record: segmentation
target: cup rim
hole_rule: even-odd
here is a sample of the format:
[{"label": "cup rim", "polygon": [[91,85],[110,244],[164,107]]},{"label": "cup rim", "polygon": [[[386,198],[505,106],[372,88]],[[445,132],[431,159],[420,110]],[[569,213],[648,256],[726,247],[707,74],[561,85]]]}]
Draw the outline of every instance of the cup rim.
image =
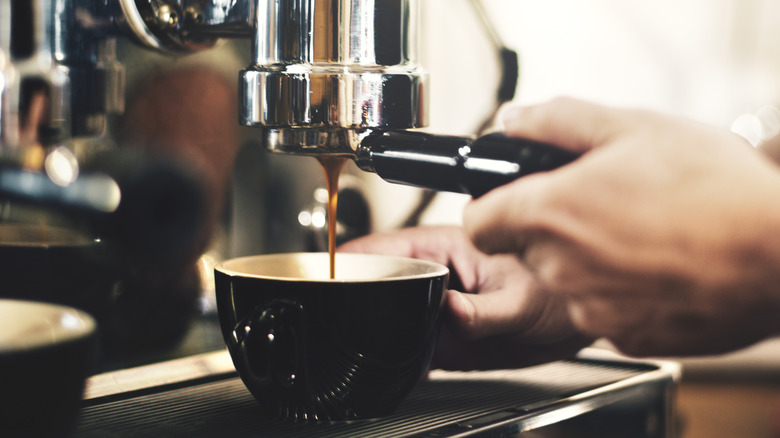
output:
[{"label": "cup rim", "polygon": [[[238,277],[280,281],[323,283],[366,283],[400,281],[419,279],[433,278],[449,274],[449,269],[441,264],[426,260],[399,256],[361,253],[336,253],[336,263],[337,277],[333,279],[324,277],[310,278],[253,273],[233,268],[232,266],[249,262],[256,262],[265,259],[295,259],[304,257],[309,258],[324,258],[327,264],[328,252],[295,252],[293,253],[281,253],[256,255],[233,258],[220,262],[214,267],[215,271],[233,277]],[[413,274],[381,277],[338,278],[339,263],[347,263],[350,258],[372,259],[376,262],[387,261],[423,268],[425,272]]]},{"label": "cup rim", "polygon": [[0,355],[19,353],[56,346],[79,340],[90,336],[96,332],[97,325],[93,317],[85,312],[69,306],[42,302],[2,298],[0,302],[0,327],[2,331],[0,335]]},{"label": "cup rim", "polygon": [[[31,248],[38,249],[59,248],[63,247],[68,248],[74,248],[89,247],[101,243],[100,239],[88,236],[82,232],[78,230],[62,226],[43,224],[21,223],[6,223],[0,225],[0,248]],[[44,235],[44,238],[39,237],[40,233]]]}]

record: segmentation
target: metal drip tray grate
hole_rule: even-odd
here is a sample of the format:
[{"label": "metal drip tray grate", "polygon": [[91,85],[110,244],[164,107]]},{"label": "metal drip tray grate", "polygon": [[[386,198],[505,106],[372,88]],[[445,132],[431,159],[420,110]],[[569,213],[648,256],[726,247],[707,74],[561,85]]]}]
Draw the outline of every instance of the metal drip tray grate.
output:
[{"label": "metal drip tray grate", "polygon": [[238,437],[350,437],[452,436],[474,434],[508,427],[515,432],[537,427],[546,422],[558,421],[620,401],[648,385],[665,387],[673,384],[677,372],[655,365],[579,359],[551,363],[523,369],[475,372],[432,372],[429,380],[420,384],[394,414],[385,418],[347,422],[319,423],[294,423],[266,418],[238,377],[228,376],[217,380],[118,399],[95,400],[83,408],[74,436],[79,437],[223,436]]}]

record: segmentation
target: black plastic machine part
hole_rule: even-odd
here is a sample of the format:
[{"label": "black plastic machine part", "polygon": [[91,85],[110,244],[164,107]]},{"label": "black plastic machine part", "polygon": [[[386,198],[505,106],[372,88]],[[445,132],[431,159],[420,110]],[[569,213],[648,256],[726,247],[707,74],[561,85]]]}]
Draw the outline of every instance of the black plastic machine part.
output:
[{"label": "black plastic machine part", "polygon": [[[82,225],[92,234],[96,235],[127,256],[149,263],[181,258],[193,251],[206,215],[205,188],[197,174],[179,162],[126,149],[118,148],[95,153],[80,164],[80,177],[67,186],[58,186],[43,172],[3,166],[0,160],[0,202],[7,200],[49,209],[76,224]],[[117,205],[107,209],[104,198],[114,185],[119,190],[121,199]]]},{"label": "black plastic machine part", "polygon": [[206,212],[206,190],[199,175],[182,163],[168,158],[118,148],[95,155],[89,166],[90,170],[105,172],[117,182],[122,192],[122,199],[116,211],[93,221],[96,231],[100,231],[105,238],[115,240],[123,250],[133,257],[144,257],[150,262],[157,263],[190,255],[194,251],[204,224]]},{"label": "black plastic machine part", "polygon": [[438,135],[425,133],[404,131],[373,132],[361,141],[362,152],[357,155],[359,164],[368,166],[382,178],[391,182],[417,186],[435,190],[469,194],[476,198],[495,188],[532,173],[551,170],[569,163],[577,158],[577,154],[549,144],[494,133],[477,138]]}]

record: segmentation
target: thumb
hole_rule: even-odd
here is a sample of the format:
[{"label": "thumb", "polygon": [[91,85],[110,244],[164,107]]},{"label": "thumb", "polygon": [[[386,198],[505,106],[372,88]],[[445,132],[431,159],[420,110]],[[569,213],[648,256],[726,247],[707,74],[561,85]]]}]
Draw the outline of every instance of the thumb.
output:
[{"label": "thumb", "polygon": [[535,344],[554,342],[569,336],[575,331],[569,317],[566,301],[543,292],[530,275],[519,275],[507,279],[503,286],[484,293],[472,294],[451,290],[447,291],[446,310],[447,322],[453,332],[463,339],[471,340],[512,333],[516,340],[523,340]]},{"label": "thumb", "polygon": [[510,136],[520,137],[556,145],[575,152],[583,153],[606,143],[614,134],[619,125],[613,122],[619,117],[624,117],[624,112],[584,101],[570,98],[558,98],[551,101],[537,105],[524,107],[518,106],[509,106],[502,110],[501,118],[505,133]]},{"label": "thumb", "polygon": [[491,293],[477,294],[464,293],[453,290],[447,292],[447,311],[451,328],[460,336],[465,339],[477,339],[498,334],[517,331],[523,325],[524,312],[532,309],[524,309],[524,294],[519,293],[517,289],[506,288],[501,290],[491,291]]}]

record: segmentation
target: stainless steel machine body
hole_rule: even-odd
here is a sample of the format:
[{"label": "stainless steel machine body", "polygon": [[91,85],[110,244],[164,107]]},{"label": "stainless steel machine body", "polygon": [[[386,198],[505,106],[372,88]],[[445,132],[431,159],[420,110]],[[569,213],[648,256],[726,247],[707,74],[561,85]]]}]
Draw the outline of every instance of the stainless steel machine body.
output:
[{"label": "stainless steel machine body", "polygon": [[268,149],[302,154],[343,153],[345,146],[355,147],[360,133],[373,129],[403,129],[420,127],[426,125],[425,93],[426,75],[416,63],[416,42],[418,6],[416,0],[287,1],[259,1],[257,5],[253,46],[253,65],[240,73],[240,117],[243,124],[267,128]]},{"label": "stainless steel machine body", "polygon": [[[42,185],[51,186],[42,164],[41,152],[65,145],[70,148],[105,137],[109,116],[124,111],[124,68],[115,55],[116,39],[128,37],[144,46],[177,56],[211,48],[225,38],[246,38],[252,40],[252,63],[239,73],[239,119],[242,124],[259,128],[257,133],[268,150],[303,155],[343,155],[355,158],[361,139],[370,132],[423,127],[427,122],[426,75],[416,61],[419,6],[416,0],[1,0],[0,9],[0,160],[5,167],[31,169]],[[21,200],[41,201],[39,192],[30,190],[13,194]],[[52,186],[49,200],[64,190]],[[71,193],[62,193],[61,199],[79,198]]]},{"label": "stainless steel machine body", "polygon": [[114,38],[127,35],[145,46],[173,54],[184,54],[213,47],[220,38],[251,38],[253,63],[240,73],[240,123],[266,129],[269,149],[295,153],[336,151],[345,140],[352,140],[365,130],[417,128],[426,124],[425,73],[416,63],[416,28],[418,24],[417,0],[109,0],[97,2],[81,0],[6,0],[2,2],[0,43],[3,80],[2,149],[16,148],[19,144],[19,113],[25,106],[23,87],[32,80],[44,82],[50,104],[47,124],[59,129],[58,137],[101,135],[103,115],[123,110],[122,66],[114,59]]},{"label": "stainless steel machine body", "polygon": [[[41,81],[49,105],[41,143],[103,135],[108,114],[123,111],[123,69],[114,56],[115,38],[127,36],[148,47],[172,54],[185,54],[213,47],[222,38],[251,38],[251,64],[238,74],[239,120],[244,125],[254,127],[266,150],[291,154],[343,156],[354,159],[360,167],[390,181],[476,195],[530,172],[544,170],[570,162],[572,157],[544,144],[493,137],[473,143],[471,138],[404,136],[404,130],[423,127],[427,122],[426,72],[417,64],[418,0],[101,0],[4,0],[2,45],[3,89],[1,151],[17,148],[21,143],[20,126],[34,117],[23,114],[31,109],[29,88],[39,93]],[[498,102],[512,98],[517,77],[517,53],[503,47],[497,47],[504,72]]]}]

